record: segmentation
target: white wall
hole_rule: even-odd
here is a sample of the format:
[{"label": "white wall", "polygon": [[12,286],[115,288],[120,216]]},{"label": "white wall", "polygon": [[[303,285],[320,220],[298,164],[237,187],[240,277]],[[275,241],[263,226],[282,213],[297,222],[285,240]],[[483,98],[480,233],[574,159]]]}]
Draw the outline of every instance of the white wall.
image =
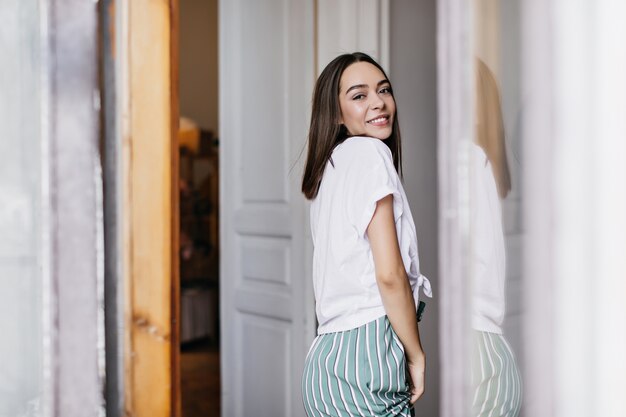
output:
[{"label": "white wall", "polygon": [[41,99],[39,77],[41,67],[39,41],[40,10],[35,1],[12,0],[0,3],[0,14],[3,18],[2,33],[0,37],[0,53],[9,58],[0,69],[0,119],[3,129],[0,147],[0,339],[0,416],[22,416],[39,403],[42,389],[42,339],[41,318],[42,314],[41,261],[40,257],[41,239],[41,225],[39,220],[41,213],[41,151],[41,113],[38,105]]},{"label": "white wall", "polygon": [[436,31],[436,0],[425,0],[416,2],[408,0],[395,0],[390,3],[390,64],[389,75],[394,87],[403,142],[403,156],[404,184],[416,225],[419,243],[421,272],[432,281],[434,298],[428,301],[423,320],[420,325],[421,334],[427,358],[426,391],[416,406],[416,415],[434,417],[439,415],[439,396],[438,269],[438,206],[437,183],[437,126]]}]

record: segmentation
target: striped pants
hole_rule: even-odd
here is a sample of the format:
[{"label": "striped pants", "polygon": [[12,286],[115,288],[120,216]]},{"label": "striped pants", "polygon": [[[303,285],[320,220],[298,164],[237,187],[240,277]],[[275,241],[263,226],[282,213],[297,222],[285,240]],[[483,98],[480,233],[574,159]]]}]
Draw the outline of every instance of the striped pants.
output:
[{"label": "striped pants", "polygon": [[474,331],[474,349],[472,357],[472,385],[474,389],[472,407],[472,416],[479,417],[517,417],[520,411],[522,400],[522,388],[521,379],[514,355],[508,343],[502,335],[488,332]]},{"label": "striped pants", "polygon": [[353,416],[370,417],[411,416],[409,382],[406,372],[406,365],[403,347],[385,315],[378,319],[351,330],[318,335],[313,342],[306,357],[302,381],[302,390],[304,407],[309,417],[336,417]]}]

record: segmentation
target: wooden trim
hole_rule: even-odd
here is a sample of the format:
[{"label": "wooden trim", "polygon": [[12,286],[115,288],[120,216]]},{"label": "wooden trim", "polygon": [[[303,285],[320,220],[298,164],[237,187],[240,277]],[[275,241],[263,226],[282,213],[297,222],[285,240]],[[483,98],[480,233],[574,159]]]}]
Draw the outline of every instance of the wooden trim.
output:
[{"label": "wooden trim", "polygon": [[170,0],[170,86],[171,140],[171,211],[172,256],[171,275],[171,312],[172,316],[171,325],[171,345],[172,352],[171,356],[172,400],[172,417],[178,417],[182,416],[180,357],[180,264],[179,260],[180,246],[179,236],[180,232],[179,187],[179,146],[178,142],[179,118],[179,0]]},{"label": "wooden trim", "polygon": [[173,184],[172,117],[172,58],[171,53],[172,3],[146,0],[135,0],[126,4],[128,34],[124,41],[128,48],[124,57],[127,61],[125,98],[126,112],[125,128],[123,133],[125,198],[124,205],[126,308],[125,313],[126,337],[125,370],[125,416],[169,417],[172,413],[172,390],[175,386],[172,379],[172,343],[177,342],[177,337],[172,332],[172,272],[175,268],[176,235],[173,231],[173,193],[178,184]]}]

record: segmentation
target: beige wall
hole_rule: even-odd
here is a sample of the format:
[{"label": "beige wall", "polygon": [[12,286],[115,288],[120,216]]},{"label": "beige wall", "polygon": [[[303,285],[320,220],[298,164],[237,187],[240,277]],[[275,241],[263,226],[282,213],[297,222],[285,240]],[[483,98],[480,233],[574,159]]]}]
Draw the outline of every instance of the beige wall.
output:
[{"label": "beige wall", "polygon": [[218,0],[180,0],[180,112],[182,116],[188,117],[195,121],[201,128],[213,131],[216,136],[219,134],[218,125]]}]

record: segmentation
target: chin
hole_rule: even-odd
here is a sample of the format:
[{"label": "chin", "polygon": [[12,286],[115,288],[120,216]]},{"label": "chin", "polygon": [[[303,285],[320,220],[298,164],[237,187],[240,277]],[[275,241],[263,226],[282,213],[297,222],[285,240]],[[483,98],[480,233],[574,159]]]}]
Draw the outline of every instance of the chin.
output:
[{"label": "chin", "polygon": [[390,130],[387,132],[382,131],[374,132],[367,132],[366,135],[368,136],[382,140],[385,140],[391,137],[392,131]]}]

